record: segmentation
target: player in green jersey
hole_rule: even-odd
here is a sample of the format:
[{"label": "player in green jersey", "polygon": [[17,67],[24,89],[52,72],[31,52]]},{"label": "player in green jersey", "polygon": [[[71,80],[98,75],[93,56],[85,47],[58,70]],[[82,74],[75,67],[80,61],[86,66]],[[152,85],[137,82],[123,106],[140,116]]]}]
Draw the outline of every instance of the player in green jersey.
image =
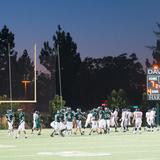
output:
[{"label": "player in green jersey", "polygon": [[104,114],[104,118],[106,122],[106,133],[108,133],[109,135],[110,129],[110,125],[111,111],[110,112],[109,108],[105,107]]},{"label": "player in green jersey", "polygon": [[41,124],[42,120],[41,122],[41,116],[39,111],[37,111],[37,115],[38,115],[36,119],[35,118],[36,128],[38,132],[38,135],[41,135],[41,131],[42,129]]},{"label": "player in green jersey", "polygon": [[8,124],[8,132],[10,136],[13,132],[13,128],[14,116],[14,112],[13,114],[12,110],[7,110],[6,116]]},{"label": "player in green jersey", "polygon": [[25,112],[23,112],[23,109],[18,109],[19,115],[19,121],[18,132],[16,138],[20,137],[19,136],[21,131],[23,131],[25,135],[25,138],[27,138],[26,134],[25,125]]},{"label": "player in green jersey", "polygon": [[65,114],[65,118],[67,130],[68,134],[72,134],[73,125],[74,115],[74,114],[70,107],[68,108],[67,109],[67,110]]},{"label": "player in green jersey", "polygon": [[85,132],[81,130],[82,128],[82,119],[86,119],[83,114],[79,108],[77,108],[76,111],[75,115],[74,115],[76,123],[76,129],[74,133],[77,134],[78,129],[80,133],[82,136],[84,133]]}]

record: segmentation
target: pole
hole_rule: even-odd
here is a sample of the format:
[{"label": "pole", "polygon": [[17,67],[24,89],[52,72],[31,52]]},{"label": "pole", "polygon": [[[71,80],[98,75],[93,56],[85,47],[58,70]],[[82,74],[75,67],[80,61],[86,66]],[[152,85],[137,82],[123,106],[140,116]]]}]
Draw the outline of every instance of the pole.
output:
[{"label": "pole", "polygon": [[156,105],[156,118],[157,126],[159,126],[159,120],[160,112],[159,114],[160,111],[159,106],[159,102],[157,102]]},{"label": "pole", "polygon": [[37,89],[35,88],[37,88],[36,75],[37,77],[36,72],[36,62],[37,64],[36,59],[36,43],[34,46],[34,99],[37,103]]},{"label": "pole", "polygon": [[58,60],[58,64],[59,78],[59,86],[60,92],[60,96],[61,108],[62,106],[62,90],[61,77],[61,73],[60,60],[59,47],[59,45],[57,45],[57,50]]},{"label": "pole", "polygon": [[[9,82],[10,90],[9,88],[10,101],[12,101],[12,81],[11,77],[12,79],[11,66],[11,60],[10,49],[10,45],[8,42],[8,49],[9,63]],[[10,102],[11,108],[12,111],[12,102]]]}]

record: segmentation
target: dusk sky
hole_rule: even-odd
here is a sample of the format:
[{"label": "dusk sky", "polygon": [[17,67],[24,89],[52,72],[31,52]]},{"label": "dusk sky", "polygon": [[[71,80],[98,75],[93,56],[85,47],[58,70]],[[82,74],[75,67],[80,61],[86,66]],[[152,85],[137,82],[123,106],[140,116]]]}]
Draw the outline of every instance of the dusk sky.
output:
[{"label": "dusk sky", "polygon": [[143,63],[146,58],[150,58],[152,52],[144,46],[149,45],[155,45],[156,39],[155,35],[153,34],[153,30],[157,30],[156,22],[160,22],[160,0],[25,0],[0,0],[0,30],[6,24],[15,35],[16,50],[21,54],[24,49],[26,49],[30,52],[32,52],[34,43],[37,43],[38,51],[42,48],[43,42],[48,40],[51,42],[52,37],[56,30],[59,23],[66,32],[70,32],[73,39],[76,42],[82,59],[87,56],[92,57],[115,56],[125,52],[130,54],[134,52]]}]

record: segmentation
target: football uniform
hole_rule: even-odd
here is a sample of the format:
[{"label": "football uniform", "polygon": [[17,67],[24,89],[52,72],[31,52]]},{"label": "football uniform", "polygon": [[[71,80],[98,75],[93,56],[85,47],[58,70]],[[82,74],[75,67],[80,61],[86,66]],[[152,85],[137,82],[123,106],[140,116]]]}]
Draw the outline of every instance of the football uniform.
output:
[{"label": "football uniform", "polygon": [[54,128],[55,130],[59,130],[60,124],[60,118],[61,118],[59,113],[57,113],[56,115],[55,113],[54,124]]},{"label": "football uniform", "polygon": [[34,112],[33,115],[33,129],[37,128],[36,127],[36,120],[38,116],[37,112]]},{"label": "football uniform", "polygon": [[97,129],[98,127],[98,113],[95,109],[92,113],[91,124],[92,122],[92,127],[90,128],[94,129]]},{"label": "football uniform", "polygon": [[106,109],[104,112],[104,118],[106,122],[106,127],[108,134],[110,130],[110,123],[111,113],[109,109]]},{"label": "football uniform", "polygon": [[132,114],[134,115],[135,124],[134,133],[136,133],[136,132],[141,130],[142,121],[142,117],[143,113],[140,111],[136,111]]},{"label": "football uniform", "polygon": [[24,112],[20,112],[19,115],[19,122],[18,131],[25,131],[25,113]]},{"label": "football uniform", "polygon": [[154,127],[155,125],[156,112],[155,110],[151,110],[150,113],[150,118],[151,126]]},{"label": "football uniform", "polygon": [[92,124],[91,123],[92,113],[90,112],[87,116],[87,118],[85,124],[85,128],[89,126],[88,125]]},{"label": "football uniform", "polygon": [[82,128],[82,120],[83,114],[80,112],[76,112],[75,114],[76,124],[76,128]]},{"label": "football uniform", "polygon": [[67,111],[65,115],[66,121],[67,130],[72,130],[73,126],[73,122],[74,114],[72,111],[68,111],[68,113]]},{"label": "football uniform", "polygon": [[12,111],[8,111],[6,115],[7,120],[8,124],[8,129],[9,131],[13,130],[13,125],[14,117],[14,113]]},{"label": "football uniform", "polygon": [[35,120],[36,124],[36,129],[42,128],[41,127],[41,121],[40,116],[39,114]]},{"label": "football uniform", "polygon": [[150,112],[151,111],[147,111],[145,115],[146,117],[146,118],[147,125],[150,129],[151,125]]},{"label": "football uniform", "polygon": [[129,122],[129,114],[127,110],[123,110],[122,112],[121,125],[122,132],[123,130],[124,132],[128,130],[127,129]]},{"label": "football uniform", "polygon": [[102,129],[106,129],[106,122],[104,118],[104,111],[102,109],[99,113],[99,128]]}]

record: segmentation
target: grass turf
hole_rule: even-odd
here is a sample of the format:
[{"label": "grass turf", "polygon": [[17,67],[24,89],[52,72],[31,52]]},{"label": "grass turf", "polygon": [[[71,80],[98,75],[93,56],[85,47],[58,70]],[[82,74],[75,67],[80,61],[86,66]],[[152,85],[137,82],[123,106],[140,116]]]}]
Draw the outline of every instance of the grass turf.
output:
[{"label": "grass turf", "polygon": [[[50,137],[51,129],[42,129],[42,135],[39,136],[35,134],[29,134],[32,132],[29,130],[27,130],[28,137],[29,138],[25,139],[22,133],[18,139],[13,138],[12,136],[8,136],[7,130],[0,130],[0,160],[45,160],[85,160],[117,160],[160,160],[160,132],[142,132],[142,134],[134,134],[130,132],[123,133],[119,132],[118,133],[112,132],[108,135],[100,135],[94,134],[90,136],[88,135],[81,136],[79,135],[75,135],[63,137],[58,136]],[[99,154],[111,154],[109,155],[97,155]]]}]

